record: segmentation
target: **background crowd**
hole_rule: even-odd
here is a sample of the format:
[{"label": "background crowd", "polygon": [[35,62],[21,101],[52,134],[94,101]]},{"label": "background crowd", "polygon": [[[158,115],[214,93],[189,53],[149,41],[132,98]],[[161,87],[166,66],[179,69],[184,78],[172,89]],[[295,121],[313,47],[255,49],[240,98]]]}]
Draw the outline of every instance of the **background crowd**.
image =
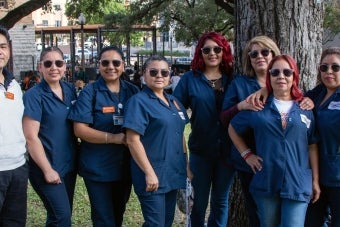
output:
[{"label": "background crowd", "polygon": [[[64,80],[67,69],[61,50],[56,47],[45,48],[41,53],[38,69],[42,79],[31,86],[26,82],[24,95],[14,77],[6,68],[10,55],[9,35],[5,28],[0,27],[0,87],[4,95],[0,97],[2,109],[0,113],[2,117],[1,129],[6,129],[6,133],[1,133],[0,156],[0,226],[25,226],[27,205],[27,183],[28,179],[42,201],[47,212],[46,226],[71,226],[73,198],[77,174],[83,177],[90,200],[92,226],[122,226],[126,204],[129,199],[132,185],[140,203],[144,219],[144,226],[172,226],[178,189],[186,188],[186,178],[192,183],[194,194],[189,226],[227,226],[229,191],[236,175],[240,179],[250,226],[274,227],[309,226],[321,227],[328,221],[331,226],[340,227],[340,93],[340,47],[332,47],[324,50],[318,65],[319,72],[317,86],[304,94],[299,87],[299,67],[291,56],[282,54],[274,41],[266,36],[256,36],[248,42],[243,51],[242,62],[242,75],[233,75],[234,64],[230,42],[218,32],[205,32],[198,40],[190,71],[185,72],[181,69],[171,69],[163,56],[153,55],[144,62],[143,67],[133,73],[125,70],[124,53],[115,46],[104,47],[99,54],[98,78],[77,92],[75,85]],[[188,142],[184,138],[184,126],[190,122],[191,130]],[[192,110],[190,119],[187,114],[188,109]]]}]

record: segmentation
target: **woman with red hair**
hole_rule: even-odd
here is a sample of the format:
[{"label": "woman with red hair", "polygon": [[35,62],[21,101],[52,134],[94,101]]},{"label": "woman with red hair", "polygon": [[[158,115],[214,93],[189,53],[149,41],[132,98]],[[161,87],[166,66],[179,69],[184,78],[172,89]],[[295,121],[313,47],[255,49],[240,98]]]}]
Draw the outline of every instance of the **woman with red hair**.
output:
[{"label": "woman with red hair", "polygon": [[225,92],[232,78],[233,68],[233,58],[231,48],[229,42],[220,33],[214,32],[206,32],[200,38],[196,47],[194,56],[191,66],[192,70],[184,74],[178,84],[173,94],[184,104],[185,108],[190,108],[192,112],[190,120],[191,126],[191,132],[188,143],[190,151],[189,172],[191,171],[192,183],[195,192],[194,203],[191,214],[191,225],[197,227],[205,226],[205,216],[210,194],[210,213],[208,221],[208,226],[226,226],[228,217],[228,199],[229,189],[233,180],[234,170],[229,160],[230,144],[228,144],[228,136],[224,126],[220,122],[219,117]]},{"label": "woman with red hair", "polygon": [[[299,78],[299,71],[295,60],[287,55],[277,55],[268,66],[269,70],[266,77],[266,86],[270,95],[262,111],[243,111],[237,114],[231,121],[228,132],[231,139],[243,158],[255,173],[250,184],[250,191],[256,203],[261,226],[303,226],[307,207],[310,200],[317,201],[320,195],[320,189],[318,181],[318,159],[315,132],[315,124],[312,111],[300,109],[298,102],[304,97],[298,86]],[[250,130],[254,131],[257,155],[253,154],[241,135]]]}]

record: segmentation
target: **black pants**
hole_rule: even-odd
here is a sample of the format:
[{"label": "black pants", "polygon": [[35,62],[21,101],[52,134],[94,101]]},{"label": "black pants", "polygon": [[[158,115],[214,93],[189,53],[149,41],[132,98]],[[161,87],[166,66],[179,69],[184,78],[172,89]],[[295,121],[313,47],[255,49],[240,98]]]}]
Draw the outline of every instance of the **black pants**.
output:
[{"label": "black pants", "polygon": [[27,163],[22,166],[12,170],[4,171],[0,171],[0,227],[23,227],[26,225],[27,209],[27,196],[28,174],[28,165]]}]

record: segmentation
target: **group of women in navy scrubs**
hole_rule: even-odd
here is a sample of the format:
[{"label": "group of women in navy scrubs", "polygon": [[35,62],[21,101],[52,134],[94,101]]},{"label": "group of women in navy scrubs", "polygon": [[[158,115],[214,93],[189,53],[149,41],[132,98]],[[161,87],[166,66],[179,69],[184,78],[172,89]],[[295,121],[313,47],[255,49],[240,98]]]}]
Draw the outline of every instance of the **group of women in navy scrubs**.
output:
[{"label": "group of women in navy scrubs", "polygon": [[126,204],[129,198],[131,190],[130,161],[130,153],[126,145],[125,134],[122,129],[122,126],[125,115],[124,108],[128,99],[140,90],[133,84],[120,79],[124,72],[124,54],[118,47],[110,46],[102,49],[99,56],[99,69],[100,75],[98,80],[86,86],[79,95],[78,100],[67,118],[74,122],[74,129],[76,136],[81,139],[79,159],[79,174],[83,177],[89,196],[91,207],[91,218],[94,226],[121,226],[123,221],[123,216]]},{"label": "group of women in navy scrubs", "polygon": [[[309,201],[313,202],[308,206],[306,226],[320,226],[328,207],[332,213],[332,226],[340,226],[339,190],[340,186],[339,147],[339,120],[340,48],[330,48],[324,51],[319,66],[320,85],[307,94],[315,103],[315,122],[312,112],[301,108],[297,103],[302,100],[302,94],[298,88],[299,72],[296,63],[290,56],[282,55],[274,42],[266,36],[255,37],[248,43],[243,55],[244,71],[249,72],[250,78],[236,77],[231,85],[233,60],[229,43],[221,34],[209,31],[200,37],[192,64],[192,70],[183,75],[173,95],[165,94],[164,89],[170,81],[169,65],[164,57],[152,55],[143,65],[143,74],[146,84],[142,91],[130,83],[120,79],[124,69],[123,51],[116,47],[103,48],[99,56],[99,70],[101,75],[97,81],[85,87],[77,100],[74,86],[61,80],[66,70],[62,52],[56,46],[43,49],[38,68],[43,77],[42,82],[25,93],[23,126],[30,158],[30,182],[43,202],[47,212],[46,226],[71,226],[71,215],[77,170],[84,179],[91,203],[91,216],[94,226],[121,226],[125,209],[131,190],[131,179],[140,202],[146,226],[171,226],[174,218],[177,189],[184,188],[188,175],[195,190],[194,204],[191,215],[191,226],[204,226],[206,209],[210,198],[210,213],[207,226],[226,226],[228,219],[228,194],[233,178],[235,165],[245,189],[249,189],[255,201],[252,206],[259,213],[250,219],[255,226],[287,226],[302,226]],[[255,107],[243,101],[247,96],[266,85],[270,94],[265,106]],[[192,131],[189,138],[190,162],[186,172],[186,148],[183,133],[185,124],[189,121],[186,112],[187,107],[191,109],[192,115],[190,120]],[[229,160],[231,144],[225,127],[230,121],[229,134],[235,145]],[[319,141],[320,163],[320,177],[318,169],[317,144]],[[80,154],[77,153],[77,135],[81,140]],[[245,141],[246,135],[255,138],[253,142]],[[252,199],[247,196],[247,205],[252,204]],[[321,185],[321,196],[318,182],[320,178]],[[316,137],[315,129],[321,133]],[[130,174],[130,152],[132,156]],[[253,131],[254,135],[244,134]]]},{"label": "group of women in navy scrubs", "polygon": [[[317,145],[318,139],[315,132],[315,123],[312,111],[302,110],[297,103],[302,100],[303,94],[298,87],[299,79],[299,71],[296,63],[293,58],[287,55],[278,55],[269,63],[266,79],[266,86],[270,95],[262,111],[242,111],[231,120],[228,132],[235,146],[254,173],[249,189],[256,203],[261,226],[303,226],[308,203],[317,201],[320,195]],[[254,154],[246,143],[242,135],[249,130],[253,130],[255,136],[256,154]]]},{"label": "group of women in navy scrubs", "polygon": [[77,141],[74,135],[72,122],[66,119],[72,106],[77,101],[76,91],[73,85],[63,81],[66,65],[63,59],[63,54],[59,48],[55,47],[47,47],[41,53],[38,68],[43,78],[41,83],[26,91],[23,98],[25,109],[24,108],[23,127],[24,133],[30,158],[30,164],[29,179],[32,186],[41,199],[47,211],[47,215],[46,226],[71,226],[71,218],[73,199],[77,173],[76,171]]},{"label": "group of women in navy scrubs", "polygon": [[173,222],[176,203],[177,190],[186,186],[186,158],[184,132],[185,125],[188,121],[188,117],[185,109],[179,101],[173,96],[165,92],[165,87],[169,84],[170,76],[169,66],[165,58],[161,56],[154,55],[147,59],[143,66],[143,75],[146,83],[141,92],[135,95],[127,102],[125,111],[128,113],[125,117],[123,126],[126,131],[127,143],[133,158],[131,165],[132,180],[135,192],[140,202],[144,220],[143,226],[154,226],[171,227]]}]

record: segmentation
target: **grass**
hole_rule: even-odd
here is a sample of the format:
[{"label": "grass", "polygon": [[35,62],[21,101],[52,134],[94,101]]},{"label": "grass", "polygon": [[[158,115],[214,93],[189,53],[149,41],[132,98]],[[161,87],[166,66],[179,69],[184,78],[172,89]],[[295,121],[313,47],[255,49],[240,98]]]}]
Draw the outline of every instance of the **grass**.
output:
[{"label": "grass", "polygon": [[[77,227],[91,227],[92,225],[90,213],[90,204],[85,185],[82,178],[78,176],[75,192],[73,213],[72,220],[72,226]],[[46,212],[44,207],[40,199],[35,192],[29,184],[28,189],[28,196],[27,227],[40,227],[45,226]],[[140,207],[139,202],[134,192],[132,192],[125,212],[123,226],[128,227],[134,227],[141,226],[143,222],[143,218]],[[175,227],[184,225],[184,220],[185,216],[176,209],[175,219],[173,226]],[[190,127],[188,124],[185,130],[185,135],[187,138],[190,131]]]}]

